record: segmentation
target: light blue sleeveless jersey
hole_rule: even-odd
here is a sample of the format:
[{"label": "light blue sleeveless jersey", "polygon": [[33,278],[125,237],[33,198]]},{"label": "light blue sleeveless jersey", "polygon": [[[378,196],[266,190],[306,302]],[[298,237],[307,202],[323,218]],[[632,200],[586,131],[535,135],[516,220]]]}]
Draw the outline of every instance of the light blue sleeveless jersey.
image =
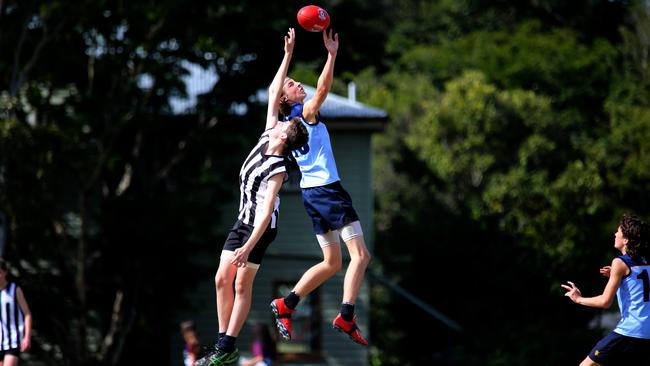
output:
[{"label": "light blue sleeveless jersey", "polygon": [[306,122],[302,115],[303,104],[293,104],[291,114],[285,119],[288,120],[296,116],[300,117],[309,134],[308,143],[299,149],[291,151],[300,169],[301,176],[300,188],[309,188],[323,186],[340,180],[338,174],[328,131],[324,123],[318,120],[318,115],[316,124],[311,125]]},{"label": "light blue sleeveless jersey", "polygon": [[619,308],[621,312],[621,318],[613,332],[626,336],[638,338],[650,339],[650,264],[644,264],[642,265],[635,263],[629,255],[623,255],[618,257],[623,260],[630,269],[630,274],[624,278],[617,292],[617,297]]}]

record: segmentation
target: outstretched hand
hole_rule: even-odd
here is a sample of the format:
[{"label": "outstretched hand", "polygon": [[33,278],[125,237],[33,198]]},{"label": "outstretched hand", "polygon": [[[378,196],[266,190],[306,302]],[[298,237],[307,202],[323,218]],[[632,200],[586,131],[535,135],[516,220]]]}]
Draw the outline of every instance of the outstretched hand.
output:
[{"label": "outstretched hand", "polygon": [[611,266],[605,266],[601,268],[600,267],[599,273],[600,271],[600,274],[606,277],[609,277],[611,272]]},{"label": "outstretched hand", "polygon": [[338,37],[338,33],[335,33],[333,37],[332,35],[332,30],[330,27],[329,31],[329,35],[326,29],[323,32],[323,38],[324,44],[326,48],[330,54],[336,54],[339,44]]},{"label": "outstretched hand", "polygon": [[568,285],[562,284],[561,283],[561,287],[562,287],[568,291],[563,295],[569,297],[572,301],[577,303],[577,300],[581,297],[581,293],[579,289],[577,288],[573,282],[569,281],[567,281]]},{"label": "outstretched hand", "polygon": [[294,28],[289,28],[287,34],[284,38],[284,47],[285,53],[292,53],[295,43],[295,32]]}]

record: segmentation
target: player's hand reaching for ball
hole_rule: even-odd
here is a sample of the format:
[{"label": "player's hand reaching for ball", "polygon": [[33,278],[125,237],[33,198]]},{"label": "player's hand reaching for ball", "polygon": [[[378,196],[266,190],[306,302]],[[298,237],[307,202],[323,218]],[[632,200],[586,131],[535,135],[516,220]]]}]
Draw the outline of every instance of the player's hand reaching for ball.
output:
[{"label": "player's hand reaching for ball", "polygon": [[295,43],[295,32],[294,28],[289,28],[288,33],[287,31],[287,36],[284,37],[284,49],[285,53],[292,53]]},{"label": "player's hand reaching for ball", "polygon": [[600,267],[599,273],[600,271],[600,274],[606,277],[609,277],[611,272],[611,266],[605,266],[601,268]]},{"label": "player's hand reaching for ball", "polygon": [[329,31],[329,35],[327,30],[323,30],[323,38],[324,44],[329,53],[333,55],[336,55],[339,46],[338,33],[336,33],[332,36],[333,31],[330,27]]}]

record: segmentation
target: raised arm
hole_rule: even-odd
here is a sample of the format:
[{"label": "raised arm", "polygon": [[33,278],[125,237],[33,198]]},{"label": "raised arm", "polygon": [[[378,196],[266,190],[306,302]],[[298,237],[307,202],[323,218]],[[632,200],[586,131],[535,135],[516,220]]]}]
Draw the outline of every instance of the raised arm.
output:
[{"label": "raised arm", "polygon": [[625,263],[620,258],[615,258],[612,262],[610,275],[606,286],[602,294],[594,297],[583,297],[580,291],[573,282],[568,281],[568,285],[561,284],[561,286],[568,291],[564,295],[568,297],[574,302],[578,304],[590,307],[603,308],[609,308],[616,296],[617,289],[618,289],[624,276],[628,273],[628,269]]},{"label": "raised arm", "polygon": [[324,44],[328,52],[328,57],[321,74],[318,80],[316,90],[314,96],[303,105],[303,116],[307,122],[315,122],[315,117],[321,106],[324,102],[331,88],[333,80],[333,75],[335,62],[339,45],[338,34],[332,35],[332,30],[330,29],[328,34],[327,30],[323,32],[323,38]]},{"label": "raised arm", "polygon": [[284,57],[280,66],[275,76],[268,89],[268,101],[266,125],[265,129],[269,129],[274,127],[278,121],[280,96],[281,96],[284,79],[286,78],[295,43],[295,32],[293,28],[289,28],[287,34],[284,38]]}]

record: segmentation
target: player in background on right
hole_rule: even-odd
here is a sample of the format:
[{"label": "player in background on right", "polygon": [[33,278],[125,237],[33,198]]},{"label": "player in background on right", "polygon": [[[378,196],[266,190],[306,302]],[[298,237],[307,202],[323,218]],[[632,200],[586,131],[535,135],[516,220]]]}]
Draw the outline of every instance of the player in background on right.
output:
[{"label": "player in background on right", "polygon": [[338,34],[332,35],[332,29],[323,31],[323,41],[328,53],[328,57],[318,81],[314,96],[305,102],[306,94],[302,84],[290,78],[285,78],[281,100],[281,110],[286,119],[298,117],[309,132],[308,144],[292,152],[302,175],[300,184],[304,206],[311,219],[317,239],[323,253],[323,261],[309,268],[286,297],[273,300],[270,305],[276,320],[276,325],[283,338],[291,340],[291,316],[299,301],[339,271],[342,266],[342,254],[339,236],[343,239],[350,255],[350,261],[344,277],[343,295],[340,313],[333,320],[333,328],[346,334],[354,341],[367,347],[368,342],[361,334],[355,320],[355,305],[371,255],[366,246],[359,218],[353,206],[351,197],[341,184],[338,174],[330,139],[326,126],[319,118],[319,109],[324,102],[332,85],[334,65],[338,48]]},{"label": "player in background on right", "polygon": [[609,308],[616,294],[621,314],[621,318],[614,330],[599,341],[586,358],[581,362],[579,366],[610,365],[625,365],[646,366],[650,365],[650,233],[650,226],[637,216],[624,214],[615,233],[614,247],[623,254],[613,259],[611,266],[607,266],[600,269],[602,275],[610,277],[602,294],[594,297],[582,297],[580,290],[570,281],[560,286],[568,291],[564,294],[577,304],[590,307],[603,308]]}]

